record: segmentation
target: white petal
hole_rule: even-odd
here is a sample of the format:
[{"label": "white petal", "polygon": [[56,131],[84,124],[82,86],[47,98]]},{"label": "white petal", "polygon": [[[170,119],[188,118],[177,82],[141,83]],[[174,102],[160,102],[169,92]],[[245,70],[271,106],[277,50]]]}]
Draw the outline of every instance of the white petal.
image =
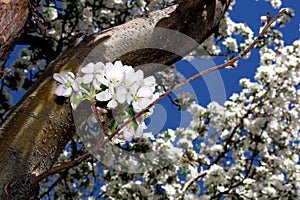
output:
[{"label": "white petal", "polygon": [[143,132],[143,130],[147,128],[147,127],[144,123],[140,123],[142,124],[139,124],[137,129],[135,133],[135,135],[139,135],[142,136]]},{"label": "white petal", "polygon": [[96,63],[94,67],[94,71],[99,72],[103,72],[105,69],[105,65],[101,62],[97,62],[99,63]]},{"label": "white petal", "polygon": [[58,97],[59,96],[69,97],[70,96],[72,92],[72,88],[70,87],[67,88],[62,85],[60,85],[56,88],[55,93]]},{"label": "white petal", "polygon": [[130,73],[134,72],[134,70],[131,66],[125,65],[123,66],[124,70],[125,73]]},{"label": "white petal", "polygon": [[138,90],[137,95],[138,97],[142,97],[149,98],[153,96],[153,93],[150,87],[146,86],[143,86]]},{"label": "white petal", "polygon": [[112,100],[108,102],[107,107],[110,108],[115,108],[117,105],[117,100],[116,102],[113,98]]},{"label": "white petal", "polygon": [[123,67],[123,65],[121,61],[116,61],[114,64],[115,67]]},{"label": "white petal", "polygon": [[94,71],[94,64],[92,63],[90,63],[85,66],[86,67],[81,68],[81,72],[86,73],[93,73]]},{"label": "white petal", "polygon": [[101,85],[97,80],[98,79],[94,79],[93,81],[93,85],[96,90],[101,90],[100,84]]},{"label": "white petal", "polygon": [[73,82],[75,78],[75,75],[71,72],[67,72],[65,76],[66,78],[69,82]]},{"label": "white petal", "polygon": [[136,96],[137,90],[138,92],[139,84],[133,84],[129,89],[130,94],[133,94],[131,95]]},{"label": "white petal", "polygon": [[134,71],[129,71],[131,72],[126,72],[124,76],[124,81],[123,81],[125,86],[128,87],[130,87],[132,85],[133,81],[132,77],[134,73]]},{"label": "white petal", "polygon": [[131,141],[134,134],[134,132],[132,131],[127,130],[129,129],[125,129],[123,132],[123,136],[126,141]]},{"label": "white petal", "polygon": [[138,82],[142,80],[144,76],[144,74],[142,70],[139,70],[135,72],[133,77],[132,78],[134,81]]},{"label": "white petal", "polygon": [[138,101],[133,101],[132,104],[133,108],[135,112],[140,112],[142,109],[140,106]]},{"label": "white petal", "polygon": [[106,101],[110,100],[112,96],[111,95],[107,90],[106,91],[100,92],[100,93],[96,95],[96,99],[99,101]]},{"label": "white petal", "polygon": [[55,90],[55,94],[58,96],[63,96],[64,95],[64,91],[65,89],[63,85],[59,85]]},{"label": "white petal", "polygon": [[140,98],[139,105],[142,109],[143,109],[147,107],[152,101],[151,99],[146,98],[142,98],[141,100]]},{"label": "white petal", "polygon": [[54,73],[53,76],[53,78],[57,81],[62,84],[66,83],[67,81],[65,77],[58,73]]},{"label": "white petal", "polygon": [[72,92],[72,88],[70,87],[69,87],[65,89],[64,94],[63,96],[67,97],[71,96]]},{"label": "white petal", "polygon": [[127,93],[128,93],[127,89],[123,86],[119,86],[116,91],[117,95],[117,99],[119,103],[124,103],[127,98]]},{"label": "white petal", "polygon": [[107,71],[111,69],[114,65],[110,62],[106,63],[106,65]]},{"label": "white petal", "polygon": [[73,87],[74,91],[78,91],[80,86],[79,82],[76,80],[72,83],[72,89]]},{"label": "white petal", "polygon": [[155,82],[156,82],[155,78],[152,76],[150,76],[144,79],[144,85],[147,86],[151,87],[155,86]]},{"label": "white petal", "polygon": [[100,75],[96,75],[96,79],[99,80],[97,81],[107,86],[109,85],[109,82],[104,76]]},{"label": "white petal", "polygon": [[80,85],[82,83],[83,79],[82,77],[78,77],[74,80]]},{"label": "white petal", "polygon": [[84,74],[82,80],[83,83],[86,84],[91,83],[93,80],[93,74]]}]

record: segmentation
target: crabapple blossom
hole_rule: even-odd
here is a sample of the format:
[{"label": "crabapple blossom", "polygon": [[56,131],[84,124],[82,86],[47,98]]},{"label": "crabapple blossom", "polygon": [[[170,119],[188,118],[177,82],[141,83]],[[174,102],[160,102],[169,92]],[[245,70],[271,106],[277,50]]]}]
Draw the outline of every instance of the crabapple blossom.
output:
[{"label": "crabapple blossom", "polygon": [[226,38],[224,42],[222,43],[231,51],[235,51],[236,53],[237,49],[237,43],[235,39],[233,38]]},{"label": "crabapple blossom", "polygon": [[282,3],[282,1],[280,0],[271,0],[271,3],[272,7],[277,9],[280,8],[280,7]]},{"label": "crabapple blossom", "polygon": [[[134,136],[141,136],[143,132],[143,130],[147,128],[145,124],[143,123],[145,122],[142,122],[138,123],[138,127],[136,128],[135,129],[134,124],[135,123],[131,122],[130,123],[126,125],[123,129],[121,129],[120,133],[120,137],[125,139],[125,141],[131,141]],[[124,120],[124,122],[128,120],[130,118],[128,118]]]},{"label": "crabapple blossom", "polygon": [[120,61],[116,61],[115,64],[110,63],[106,63],[106,68],[107,68],[105,72],[105,78],[107,81],[107,86],[113,85],[112,86],[114,87],[118,86],[122,83],[124,75],[124,72],[125,70],[121,62]]},{"label": "crabapple blossom", "polygon": [[103,73],[106,68],[106,66],[101,62],[95,64],[91,63],[87,64],[85,67],[81,68],[81,72],[85,74],[82,77],[82,81],[84,84],[93,83],[93,85],[96,90],[100,90],[100,87],[101,83],[107,85],[108,83],[106,79],[104,78]]},{"label": "crabapple blossom", "polygon": [[78,80],[75,80],[75,75],[71,72],[67,72],[64,76],[60,74],[56,73],[53,74],[53,78],[58,82],[61,84],[56,88],[55,93],[58,96],[62,96],[67,97],[71,96],[73,90],[74,91],[78,91],[79,89],[79,84]]},{"label": "crabapple blossom", "polygon": [[[118,109],[123,108],[122,118],[128,119],[134,115],[129,113],[130,107],[131,106],[134,113],[138,112],[147,107],[157,96],[154,92],[155,90],[155,78],[152,76],[144,78],[144,74],[141,70],[135,71],[131,66],[123,65],[119,60],[114,63],[109,62],[105,64],[101,62],[95,63],[89,63],[81,69],[81,76],[76,79],[73,73],[68,72],[65,77],[56,73],[53,75],[54,79],[61,83],[56,90],[55,94],[62,96],[71,97],[71,104],[75,110],[80,103],[80,102],[86,99],[94,102],[95,100],[106,103],[106,107],[102,108],[95,108],[98,110],[104,110],[107,112],[98,112],[106,116],[108,109],[115,109],[118,105]],[[129,141],[136,135],[140,135],[146,127],[143,121],[144,119],[152,114],[153,109],[151,108],[148,113],[144,114],[140,118],[135,120],[137,127],[132,122],[126,125],[121,131],[118,137]],[[104,122],[105,116],[99,116],[100,122]]]},{"label": "crabapple blossom", "polygon": [[50,21],[52,21],[56,19],[57,19],[58,15],[57,9],[53,8],[55,5],[51,3],[49,7],[47,8],[46,12],[48,13],[48,17]]},{"label": "crabapple blossom", "polygon": [[140,111],[148,106],[153,100],[153,92],[150,87],[145,86],[141,86],[137,91],[136,94],[133,98],[132,104],[135,111]]},{"label": "crabapple blossom", "polygon": [[96,99],[99,101],[108,101],[107,106],[108,108],[112,109],[116,107],[117,106],[116,95],[113,88],[111,86],[108,90],[107,88],[106,90],[101,92],[96,95]]}]

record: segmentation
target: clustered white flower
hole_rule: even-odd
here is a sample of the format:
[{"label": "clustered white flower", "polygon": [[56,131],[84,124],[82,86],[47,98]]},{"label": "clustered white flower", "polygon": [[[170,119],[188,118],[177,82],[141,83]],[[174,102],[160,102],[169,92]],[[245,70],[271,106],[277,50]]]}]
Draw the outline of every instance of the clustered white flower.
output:
[{"label": "clustered white flower", "polygon": [[[189,106],[188,111],[193,115],[189,127],[185,128],[170,129],[156,136],[150,135],[153,142],[152,150],[156,151],[164,148],[179,155],[178,163],[158,170],[144,173],[139,176],[120,176],[120,172],[106,169],[97,174],[105,179],[105,183],[101,188],[101,196],[109,198],[117,198],[116,193],[123,198],[132,199],[150,198],[155,199],[161,198],[161,192],[167,199],[177,199],[181,197],[188,199],[299,199],[300,195],[299,135],[300,131],[300,40],[295,41],[292,45],[284,47],[284,43],[279,37],[275,37],[274,43],[279,44],[274,50],[269,43],[264,43],[260,49],[260,66],[257,70],[254,82],[247,79],[241,79],[240,84],[243,89],[240,93],[233,94],[223,106],[213,102],[206,108],[194,103]],[[146,94],[133,94],[127,85],[132,85],[131,79],[126,80],[126,75],[123,76],[123,84],[119,84],[121,77],[113,74],[105,76],[100,69],[104,69],[108,66],[97,63],[83,69],[83,79],[95,88],[102,84],[107,88],[97,98],[107,101],[112,109],[116,104],[132,102],[136,96],[143,97],[147,102]],[[238,33],[244,34],[245,40],[242,44],[238,44],[240,48],[248,45],[253,39],[253,32],[249,27],[240,23],[234,23],[227,15],[225,19],[220,25],[220,33],[226,38]],[[68,96],[73,92],[77,92],[77,81],[70,73],[63,78],[55,78],[62,84],[56,93]],[[211,36],[206,42],[208,50],[212,53],[218,54],[221,49]],[[131,124],[126,127],[129,131],[122,136],[128,141],[136,131]],[[192,180],[201,172],[205,172],[184,191],[182,186]],[[229,49],[235,50],[235,46],[230,38],[223,44]],[[268,0],[277,9],[281,4],[281,0]],[[148,85],[138,78],[133,79],[142,85]],[[288,16],[284,16],[276,22],[285,22]],[[132,72],[134,76],[141,77],[140,72]],[[123,163],[133,163],[132,160],[127,160]],[[94,171],[98,170],[100,166],[94,166]],[[94,183],[90,182],[90,187],[94,188]],[[137,102],[136,111],[140,110]],[[120,92],[118,97],[116,90]],[[125,70],[125,75],[129,71]],[[137,88],[132,89],[137,92]]]},{"label": "clustered white flower", "polygon": [[[52,77],[61,84],[56,88],[55,93],[58,96],[71,97],[71,103],[73,108],[76,109],[81,102],[86,99],[92,102],[96,100],[100,102],[105,102],[107,103],[105,108],[100,108],[104,114],[108,112],[105,110],[114,109],[117,107],[126,108],[132,106],[134,113],[140,112],[158,97],[158,95],[154,93],[156,82],[155,78],[151,76],[145,78],[142,70],[135,71],[131,66],[123,65],[120,60],[113,63],[109,62],[105,64],[101,62],[95,63],[88,63],[85,67],[81,68],[82,76],[75,78],[75,75],[71,72],[67,72],[64,76],[55,72]],[[135,134],[140,135],[145,127],[144,118],[149,116],[152,112],[153,108],[150,108],[148,113],[135,120],[139,127],[135,127],[133,122],[130,123],[121,130],[122,135],[118,135],[127,141],[131,140]],[[121,122],[128,120],[134,115],[129,112],[125,112],[125,116],[123,112],[123,118]]]},{"label": "clustered white flower", "polygon": [[[230,19],[230,18],[227,12],[224,17],[221,21],[219,26],[219,30],[218,30],[220,35],[213,35],[207,38],[201,45],[209,54],[213,56],[217,56],[221,53],[221,49],[219,44],[216,42],[220,40],[220,38],[223,40],[222,43],[228,50],[230,54],[234,54],[241,50],[243,50],[253,42],[254,38],[254,34],[252,30],[247,24],[243,23],[234,22],[234,21]],[[239,38],[240,35],[243,39],[238,41],[241,41],[239,42],[238,43],[236,38]],[[249,57],[251,53],[249,53],[244,57]],[[232,37],[234,36],[232,35],[236,35],[238,37]]]},{"label": "clustered white flower", "polygon": [[[178,156],[182,158],[174,165],[167,168],[143,174],[138,191],[135,195],[147,193],[147,197],[155,198],[155,192],[159,185],[164,191],[168,199],[177,199],[182,196],[186,199],[212,199],[225,198],[230,199],[234,198],[243,199],[299,199],[300,191],[299,139],[300,133],[300,87],[300,40],[296,40],[291,46],[279,46],[275,54],[273,47],[264,46],[261,50],[261,65],[257,70],[254,81],[245,78],[240,80],[240,84],[243,89],[239,94],[233,94],[229,100],[225,102],[223,106],[213,102],[205,108],[195,103],[191,104],[188,110],[192,113],[193,117],[188,128],[178,128],[174,131],[170,129],[163,134],[158,134],[153,143],[153,149],[165,148],[173,152],[178,152]],[[106,182],[106,187],[113,188],[123,188],[117,191],[124,196],[130,195],[136,183],[130,182],[131,187],[122,187],[128,184],[127,180],[120,181],[116,173],[113,181]],[[201,171],[205,173],[188,187],[186,191],[182,190],[184,184],[198,176]],[[152,180],[153,173],[159,184],[155,185],[149,184]],[[103,173],[111,178],[111,173],[107,171]],[[114,196],[109,192],[105,191],[108,196]]]},{"label": "clustered white flower", "polygon": [[238,48],[237,47],[237,43],[235,39],[233,38],[226,38],[224,42],[223,40],[223,44],[231,51],[233,51],[237,52]]},{"label": "clustered white flower", "polygon": [[[70,4],[65,0],[60,1],[53,1],[53,3],[49,3],[49,5],[45,6],[45,2],[41,1],[38,8],[39,11],[44,14],[43,16],[45,20],[49,25],[49,29],[47,32],[48,36],[52,37],[57,40],[63,39],[72,36],[76,35],[78,32],[82,31],[86,33],[94,33],[100,31],[105,28],[108,28],[118,23],[122,12],[126,10],[127,13],[131,14],[122,20],[127,21],[133,17],[137,17],[146,12],[156,9],[163,4],[171,3],[174,0],[153,0],[149,2],[144,0],[133,1],[117,0],[113,0],[101,2],[102,1],[82,0],[74,2],[77,8],[72,10]],[[67,11],[69,8],[70,12],[62,12],[62,10]],[[93,4],[97,9],[92,6]],[[101,24],[101,27],[98,25]]]}]

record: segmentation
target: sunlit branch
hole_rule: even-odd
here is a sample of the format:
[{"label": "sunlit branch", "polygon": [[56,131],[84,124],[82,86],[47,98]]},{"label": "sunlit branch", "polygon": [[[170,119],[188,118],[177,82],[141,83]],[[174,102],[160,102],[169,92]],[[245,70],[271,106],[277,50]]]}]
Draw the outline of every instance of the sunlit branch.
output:
[{"label": "sunlit branch", "polygon": [[182,200],[184,196],[184,195],[187,190],[194,182],[199,181],[202,177],[206,175],[207,171],[208,170],[203,170],[205,171],[202,171],[196,175],[196,176],[192,178],[184,184],[182,190],[181,189],[182,196]]}]

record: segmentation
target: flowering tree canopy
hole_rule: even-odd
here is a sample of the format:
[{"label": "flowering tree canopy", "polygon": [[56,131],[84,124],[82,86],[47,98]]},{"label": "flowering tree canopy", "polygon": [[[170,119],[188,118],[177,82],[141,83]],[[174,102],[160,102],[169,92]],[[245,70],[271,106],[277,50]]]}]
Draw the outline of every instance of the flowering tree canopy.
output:
[{"label": "flowering tree canopy", "polygon": [[[267,12],[261,15],[259,36],[246,24],[233,21],[229,15],[236,1],[215,0],[169,1],[162,0],[104,1],[81,0],[75,1],[38,1],[27,2],[28,7],[20,3],[20,14],[16,18],[20,25],[13,27],[16,33],[12,40],[7,38],[8,27],[0,20],[0,33],[5,40],[5,44],[0,43],[1,62],[5,62],[13,43],[26,44],[16,61],[9,66],[9,71],[2,70],[1,109],[3,120],[0,130],[0,199],[40,198],[45,199],[107,199],[298,199],[300,190],[299,141],[300,93],[299,89],[300,75],[300,39],[296,40],[290,45],[285,44],[283,34],[279,31],[294,15],[293,8],[282,8],[282,0],[269,0],[270,5],[280,13],[273,18]],[[238,59],[249,59],[253,48],[259,52],[259,65],[253,79],[244,78],[240,80],[241,91],[233,94],[222,104],[212,101],[206,106],[200,105],[190,92],[173,96],[177,90],[197,78],[222,68],[243,68]],[[184,126],[172,126],[164,121],[166,127],[149,130],[155,115],[159,115],[158,121],[162,121],[164,114],[158,104],[166,96],[172,105],[178,107],[179,113],[189,113],[188,123]],[[221,64],[200,72],[186,80],[171,64],[183,58],[191,63],[201,59],[205,65],[208,57],[219,57],[223,59]],[[12,109],[11,90],[28,90],[16,106]],[[8,12],[8,8],[13,6],[11,1],[0,1],[0,6]],[[193,90],[200,94],[199,88]]]}]

